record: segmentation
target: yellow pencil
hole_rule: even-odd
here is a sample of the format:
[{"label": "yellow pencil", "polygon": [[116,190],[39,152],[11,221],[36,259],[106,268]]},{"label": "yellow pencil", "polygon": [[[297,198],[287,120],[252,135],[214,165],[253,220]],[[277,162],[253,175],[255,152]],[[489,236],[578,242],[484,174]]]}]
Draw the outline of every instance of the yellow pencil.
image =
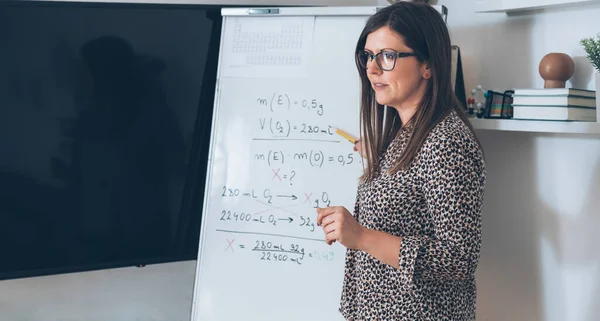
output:
[{"label": "yellow pencil", "polygon": [[335,131],[336,133],[345,138],[352,143],[355,144],[357,143],[357,139],[356,139],[349,134],[345,132],[340,129],[333,127],[332,127]]}]

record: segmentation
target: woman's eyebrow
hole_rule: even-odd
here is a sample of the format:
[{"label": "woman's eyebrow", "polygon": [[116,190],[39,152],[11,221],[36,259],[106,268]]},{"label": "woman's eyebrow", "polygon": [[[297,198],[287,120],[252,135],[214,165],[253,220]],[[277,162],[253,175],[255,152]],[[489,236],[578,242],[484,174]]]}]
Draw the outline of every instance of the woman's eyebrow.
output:
[{"label": "woman's eyebrow", "polygon": [[[387,47],[385,48],[381,48],[376,52],[380,52],[385,50],[392,51],[400,52],[405,51],[409,51],[407,50],[400,50],[392,48]],[[373,51],[369,49],[365,48],[364,47],[364,51],[368,51],[367,52],[373,53]]]}]

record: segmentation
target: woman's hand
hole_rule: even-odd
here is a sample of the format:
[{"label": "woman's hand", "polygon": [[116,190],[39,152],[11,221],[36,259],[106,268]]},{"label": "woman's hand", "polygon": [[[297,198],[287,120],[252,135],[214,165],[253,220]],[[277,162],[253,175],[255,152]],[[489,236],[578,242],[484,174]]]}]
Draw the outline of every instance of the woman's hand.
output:
[{"label": "woman's hand", "polygon": [[366,148],[361,139],[359,139],[354,145],[354,146],[353,150],[358,152],[361,157],[365,158],[366,152]]},{"label": "woman's hand", "polygon": [[325,239],[327,244],[330,245],[337,241],[338,241],[347,248],[354,249],[360,249],[366,229],[357,222],[347,209],[341,206],[333,206],[335,207],[317,208],[317,225],[322,227],[325,234]]}]

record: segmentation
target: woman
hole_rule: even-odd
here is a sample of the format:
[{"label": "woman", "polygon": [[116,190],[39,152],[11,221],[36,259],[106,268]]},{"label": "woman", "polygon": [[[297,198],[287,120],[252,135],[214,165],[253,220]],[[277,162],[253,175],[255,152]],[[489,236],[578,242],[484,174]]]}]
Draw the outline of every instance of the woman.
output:
[{"label": "woman", "polygon": [[347,248],[346,266],[340,311],[347,320],[475,320],[476,283],[475,272],[479,258],[481,242],[481,211],[486,173],[482,150],[471,126],[451,87],[451,45],[447,29],[439,13],[427,4],[403,1],[382,9],[369,19],[357,43],[357,64],[362,83],[361,122],[362,141],[356,147],[366,159],[367,165],[359,186],[353,215],[344,207],[318,208],[317,223],[323,228],[327,244],[338,241]]}]

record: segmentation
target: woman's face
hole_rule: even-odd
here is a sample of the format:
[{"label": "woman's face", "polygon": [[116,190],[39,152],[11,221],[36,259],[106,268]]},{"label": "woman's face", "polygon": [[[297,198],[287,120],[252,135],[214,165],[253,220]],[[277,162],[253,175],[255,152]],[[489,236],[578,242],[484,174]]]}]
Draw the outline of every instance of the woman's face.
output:
[{"label": "woman's face", "polygon": [[[397,108],[416,107],[424,94],[426,86],[426,79],[430,77],[430,72],[427,68],[426,64],[420,63],[416,57],[412,56],[398,57],[395,60],[395,65],[393,69],[389,71],[383,71],[375,60],[368,60],[366,64],[368,78],[375,93],[376,100],[380,104]],[[403,53],[412,53],[413,51],[405,45],[403,37],[386,26],[379,29],[368,35],[366,41],[364,50],[372,54],[376,54],[382,51],[386,52],[393,51]],[[384,69],[393,62],[393,55],[383,53],[378,56],[378,60],[384,65]]]}]

